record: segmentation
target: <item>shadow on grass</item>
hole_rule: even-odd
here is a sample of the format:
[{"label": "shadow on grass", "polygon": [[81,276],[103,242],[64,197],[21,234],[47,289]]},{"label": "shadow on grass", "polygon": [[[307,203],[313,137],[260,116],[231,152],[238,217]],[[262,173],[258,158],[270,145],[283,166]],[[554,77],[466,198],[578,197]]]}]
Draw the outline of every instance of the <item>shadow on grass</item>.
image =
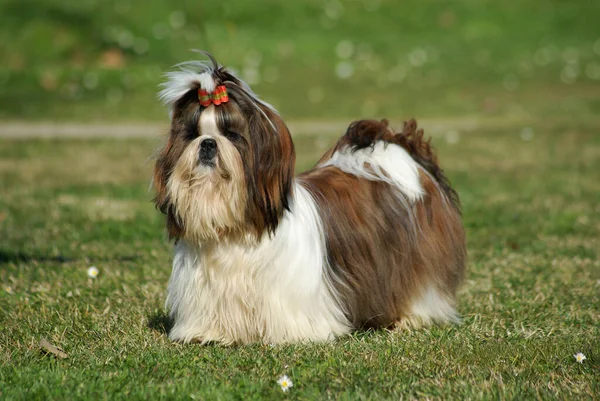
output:
[{"label": "shadow on grass", "polygon": [[33,255],[11,250],[0,249],[0,264],[15,262],[29,262],[33,261],[44,262],[63,263],[67,263],[77,260],[60,255],[56,256],[45,256]]},{"label": "shadow on grass", "polygon": [[131,255],[126,255],[114,257],[104,257],[82,258],[67,257],[62,255],[52,256],[28,254],[23,252],[4,249],[0,249],[0,265],[3,264],[21,262],[25,263],[34,262],[45,262],[63,264],[74,262],[84,259],[91,263],[95,261],[101,261],[114,260],[120,262],[128,262],[137,260],[139,256]]},{"label": "shadow on grass", "polygon": [[165,312],[161,311],[155,313],[152,315],[148,316],[148,322],[147,327],[158,332],[162,334],[168,335],[173,326],[173,321]]}]

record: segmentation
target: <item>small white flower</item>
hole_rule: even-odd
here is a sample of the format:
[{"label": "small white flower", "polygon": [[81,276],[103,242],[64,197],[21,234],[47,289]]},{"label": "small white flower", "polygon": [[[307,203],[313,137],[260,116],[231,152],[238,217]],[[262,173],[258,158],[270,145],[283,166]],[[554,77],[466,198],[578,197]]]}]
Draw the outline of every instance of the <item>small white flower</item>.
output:
[{"label": "small white flower", "polygon": [[575,358],[577,362],[582,363],[586,358],[586,356],[582,353],[581,352],[574,355],[573,355]]},{"label": "small white flower", "polygon": [[5,286],[4,288],[5,292],[9,294],[13,294],[13,288],[10,286]]},{"label": "small white flower", "polygon": [[282,375],[277,381],[277,382],[280,386],[283,392],[287,392],[292,386],[293,388],[293,383],[291,379],[286,375]]},{"label": "small white flower", "polygon": [[97,267],[93,266],[92,266],[88,268],[87,273],[88,277],[94,279],[98,277],[99,271]]}]

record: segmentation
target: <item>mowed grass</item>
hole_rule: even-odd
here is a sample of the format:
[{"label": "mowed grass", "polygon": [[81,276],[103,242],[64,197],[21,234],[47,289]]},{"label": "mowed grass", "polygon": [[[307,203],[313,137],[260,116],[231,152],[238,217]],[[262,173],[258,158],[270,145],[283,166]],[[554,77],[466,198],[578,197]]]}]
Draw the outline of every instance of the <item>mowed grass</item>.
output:
[{"label": "mowed grass", "polygon": [[[461,196],[470,257],[467,276],[459,296],[463,325],[397,332],[359,332],[325,344],[218,346],[172,344],[166,337],[165,290],[170,271],[171,249],[163,230],[163,219],[150,202],[151,155],[162,140],[69,140],[3,141],[0,150],[0,283],[0,398],[5,399],[345,399],[455,398],[496,399],[595,399],[600,393],[600,165],[600,120],[553,121],[549,119],[531,125],[485,126],[433,138],[446,171]],[[309,168],[335,136],[304,135],[296,138],[299,171]],[[39,339],[46,338],[70,355],[66,360],[41,353]],[[295,385],[284,395],[275,380],[286,373]],[[97,279],[89,279],[85,273],[92,264],[101,271]],[[580,351],[588,357],[583,364],[576,363],[573,355]]]}]

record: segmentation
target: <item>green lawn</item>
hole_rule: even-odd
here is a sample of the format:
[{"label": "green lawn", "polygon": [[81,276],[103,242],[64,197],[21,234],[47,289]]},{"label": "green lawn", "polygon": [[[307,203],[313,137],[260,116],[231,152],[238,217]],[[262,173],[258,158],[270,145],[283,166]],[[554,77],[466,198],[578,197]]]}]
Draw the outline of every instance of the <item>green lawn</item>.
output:
[{"label": "green lawn", "polygon": [[0,0],[0,87],[0,119],[153,120],[166,116],[155,98],[161,75],[175,64],[197,56],[189,50],[195,48],[210,50],[221,62],[239,71],[265,99],[279,108],[286,117],[298,119],[371,117],[384,115],[399,118],[411,115],[424,117],[476,115],[528,117],[543,114],[600,113],[600,34],[598,29],[600,2],[585,0],[479,0],[440,1],[430,0],[308,0],[288,1],[270,0],[190,1],[184,2],[132,0]]},{"label": "green lawn", "polygon": [[[148,191],[152,163],[148,158],[161,140],[70,140],[2,141],[0,148],[0,328],[0,399],[155,399],[160,397],[183,399],[397,399],[403,398],[540,399],[595,399],[600,393],[600,151],[600,119],[566,120],[547,118],[532,125],[510,124],[485,126],[433,138],[447,172],[461,196],[470,257],[468,273],[459,297],[464,323],[460,326],[397,332],[361,332],[326,344],[226,347],[172,344],[165,335],[164,293],[170,272],[171,248],[165,238],[162,218],[151,203],[152,193]],[[297,136],[299,171],[308,168],[335,136]],[[43,337],[68,352],[67,360],[42,354],[38,344]],[[285,395],[275,381],[283,373],[291,377],[295,386]],[[94,264],[101,271],[97,279],[88,279],[85,271]],[[572,355],[582,351],[588,359],[579,365]]]},{"label": "green lawn", "polygon": [[[459,296],[463,325],[401,332],[360,332],[327,344],[229,347],[172,344],[166,337],[165,289],[170,272],[171,247],[164,232],[163,219],[151,203],[152,156],[163,138],[139,139],[0,141],[0,399],[308,399],[599,399],[600,389],[600,43],[599,1],[388,0],[208,1],[0,0],[0,121],[35,121],[164,122],[168,115],[155,98],[161,75],[176,63],[196,57],[191,48],[206,49],[240,73],[264,99],[279,108],[286,119],[325,125],[360,118],[425,119],[448,175],[461,197],[469,251],[468,274]],[[316,131],[296,137],[299,171],[309,168],[337,137]],[[42,353],[38,344],[43,337],[66,351],[67,360]],[[285,373],[295,382],[289,393],[282,393],[276,380]],[[86,277],[90,265],[101,271],[96,280]],[[580,351],[588,358],[580,365],[573,356]]]}]

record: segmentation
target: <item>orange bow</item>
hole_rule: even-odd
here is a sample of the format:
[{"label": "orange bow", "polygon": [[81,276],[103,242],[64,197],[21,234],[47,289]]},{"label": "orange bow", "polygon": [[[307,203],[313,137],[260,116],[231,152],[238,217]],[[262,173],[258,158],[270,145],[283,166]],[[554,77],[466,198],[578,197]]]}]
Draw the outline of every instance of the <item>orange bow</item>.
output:
[{"label": "orange bow", "polygon": [[216,105],[220,105],[221,103],[225,103],[229,101],[228,95],[226,89],[225,85],[221,85],[216,87],[214,91],[210,93],[202,89],[198,89],[198,96],[200,104],[204,107],[208,107],[211,103]]}]

